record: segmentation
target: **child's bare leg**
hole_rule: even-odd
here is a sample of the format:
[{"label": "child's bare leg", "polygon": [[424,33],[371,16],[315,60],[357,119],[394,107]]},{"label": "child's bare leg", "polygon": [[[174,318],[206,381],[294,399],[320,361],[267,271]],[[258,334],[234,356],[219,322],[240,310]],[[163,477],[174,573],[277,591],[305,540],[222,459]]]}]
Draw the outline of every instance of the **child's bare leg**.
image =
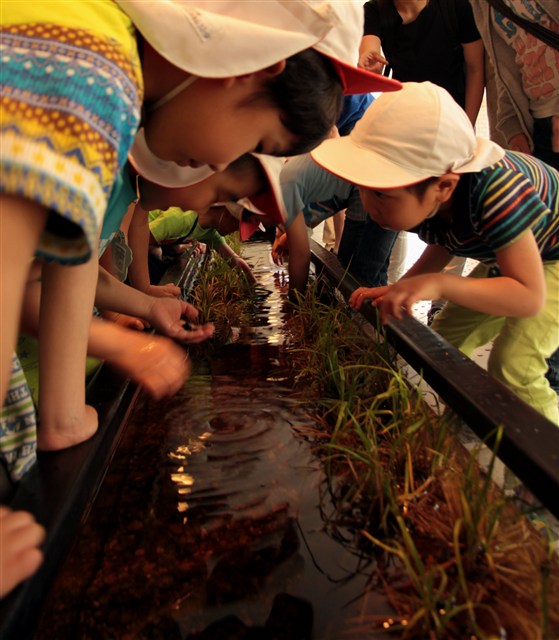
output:
[{"label": "child's bare leg", "polygon": [[10,375],[12,354],[15,348],[24,291],[31,260],[47,217],[47,210],[32,202],[21,198],[0,194],[0,313],[0,403],[4,404]]},{"label": "child's bare leg", "polygon": [[95,258],[84,264],[70,267],[57,264],[45,264],[43,268],[39,332],[39,409],[38,448],[42,450],[56,450],[66,448],[87,440],[96,432],[98,425],[97,415],[94,409],[85,403],[85,368],[89,329],[91,322],[98,271],[98,263]]},{"label": "child's bare leg", "polygon": [[24,511],[15,512],[4,506],[0,505],[0,599],[24,580],[33,574],[38,568],[42,561],[42,553],[38,548],[44,538],[45,533],[43,527],[36,523],[32,515]]}]

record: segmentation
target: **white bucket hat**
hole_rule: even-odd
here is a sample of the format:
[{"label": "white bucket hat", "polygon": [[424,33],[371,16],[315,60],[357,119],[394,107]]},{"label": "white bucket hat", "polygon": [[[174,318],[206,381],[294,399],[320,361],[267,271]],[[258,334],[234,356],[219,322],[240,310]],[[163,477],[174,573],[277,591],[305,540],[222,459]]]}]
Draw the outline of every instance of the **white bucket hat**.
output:
[{"label": "white bucket hat", "polygon": [[[284,204],[280,182],[280,173],[285,162],[284,158],[275,157],[262,154],[252,153],[251,155],[259,161],[266,177],[269,188],[257,195],[249,198],[243,198],[237,202],[245,208],[258,216],[266,215],[269,222],[276,225],[283,224],[287,218],[287,211]],[[262,225],[258,217],[253,221],[244,221],[240,218],[240,232],[241,240],[246,240]]]},{"label": "white bucket hat", "polygon": [[143,36],[155,50],[172,64],[196,76],[211,78],[229,77],[255,72],[314,45],[329,31],[338,19],[328,1],[282,0],[116,0],[117,4],[127,13]]},{"label": "white bucket hat", "polygon": [[346,93],[361,93],[396,90],[401,86],[399,82],[357,67],[359,45],[362,39],[364,18],[362,3],[353,0],[116,0],[117,4],[129,15],[138,30],[156,51],[172,64],[195,76],[210,78],[232,77],[258,71],[308,48],[313,48],[331,59],[340,77]]},{"label": "white bucket hat", "polygon": [[377,188],[394,188],[414,184],[431,177],[438,177],[450,172],[459,174],[480,171],[504,158],[505,151],[498,145],[489,140],[477,137],[470,121],[465,113],[446,90],[430,82],[414,83],[404,83],[401,91],[383,94],[373,102],[348,136],[326,140],[310,153],[314,161],[330,172],[358,186]]},{"label": "white bucket hat", "polygon": [[[401,83],[357,67],[358,53],[363,30],[363,12],[361,4],[352,0],[335,1],[319,0],[115,0],[130,17],[143,36],[157,52],[174,65],[188,72],[192,75],[163,98],[160,104],[175,96],[197,77],[219,78],[241,75],[257,71],[308,48],[313,48],[329,59],[335,68],[346,93],[365,93],[373,91],[392,91],[401,88]],[[176,188],[196,183],[211,174],[210,168],[193,169],[160,159],[152,153],[146,143],[144,133],[141,128],[128,155],[132,166],[145,178],[163,187]]]},{"label": "white bucket hat", "polygon": [[181,166],[174,162],[160,159],[147,146],[144,129],[142,127],[137,133],[132,147],[128,154],[128,159],[135,171],[148,181],[163,187],[172,188],[186,187],[197,183],[211,176],[215,172],[207,165],[196,168]]}]

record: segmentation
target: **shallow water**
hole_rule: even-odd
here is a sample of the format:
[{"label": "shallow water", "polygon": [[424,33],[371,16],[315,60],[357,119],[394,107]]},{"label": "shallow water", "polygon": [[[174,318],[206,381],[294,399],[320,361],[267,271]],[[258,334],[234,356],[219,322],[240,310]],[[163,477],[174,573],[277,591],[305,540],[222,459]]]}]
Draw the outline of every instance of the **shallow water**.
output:
[{"label": "shallow water", "polygon": [[103,484],[45,608],[38,638],[173,638],[229,640],[234,638],[339,640],[376,637],[366,621],[388,612],[384,600],[367,588],[372,569],[350,544],[354,536],[351,531],[341,531],[349,545],[329,534],[324,515],[333,509],[324,500],[322,465],[300,431],[315,424],[291,392],[291,371],[282,346],[286,280],[283,272],[269,264],[267,244],[248,244],[247,259],[257,267],[259,312],[251,331],[240,332],[238,341],[212,352],[211,359],[174,398],[157,404],[142,397],[133,412]]}]

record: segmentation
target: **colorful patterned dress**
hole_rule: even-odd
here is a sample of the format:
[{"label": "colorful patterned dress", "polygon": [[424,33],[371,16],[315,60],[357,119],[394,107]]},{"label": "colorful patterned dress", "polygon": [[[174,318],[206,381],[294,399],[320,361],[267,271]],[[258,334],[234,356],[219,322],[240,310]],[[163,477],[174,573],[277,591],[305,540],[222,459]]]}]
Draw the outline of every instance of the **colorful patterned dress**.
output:
[{"label": "colorful patterned dress", "polygon": [[[143,95],[143,82],[134,28],[129,18],[110,0],[67,2],[27,1],[3,2],[0,35],[1,88],[0,93],[0,188],[2,192],[20,196],[42,204],[51,212],[35,255],[44,259],[70,265],[84,262],[97,253],[97,238],[109,197],[139,125]],[[35,455],[28,445],[35,428],[29,418],[29,401],[24,401],[21,370],[14,361],[14,378],[3,410],[0,449],[6,444],[10,470],[15,480],[32,464]],[[18,439],[25,443],[16,454],[11,444]],[[10,399],[14,399],[23,410],[18,414]],[[23,436],[14,436],[15,432],[24,432]]]}]

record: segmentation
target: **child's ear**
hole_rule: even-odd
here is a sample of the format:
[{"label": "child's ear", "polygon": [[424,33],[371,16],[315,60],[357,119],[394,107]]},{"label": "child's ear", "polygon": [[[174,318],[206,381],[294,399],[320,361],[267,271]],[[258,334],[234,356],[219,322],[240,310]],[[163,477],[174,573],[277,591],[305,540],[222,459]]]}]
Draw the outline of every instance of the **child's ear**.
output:
[{"label": "child's ear", "polygon": [[267,79],[278,75],[282,73],[286,66],[286,60],[283,59],[261,70],[239,76],[233,76],[224,79],[224,87],[229,88],[239,82],[245,82],[251,79]]},{"label": "child's ear", "polygon": [[460,178],[459,174],[453,173],[447,173],[442,176],[438,179],[437,186],[437,196],[438,200],[442,203],[448,201],[454,192],[459,182]]}]

